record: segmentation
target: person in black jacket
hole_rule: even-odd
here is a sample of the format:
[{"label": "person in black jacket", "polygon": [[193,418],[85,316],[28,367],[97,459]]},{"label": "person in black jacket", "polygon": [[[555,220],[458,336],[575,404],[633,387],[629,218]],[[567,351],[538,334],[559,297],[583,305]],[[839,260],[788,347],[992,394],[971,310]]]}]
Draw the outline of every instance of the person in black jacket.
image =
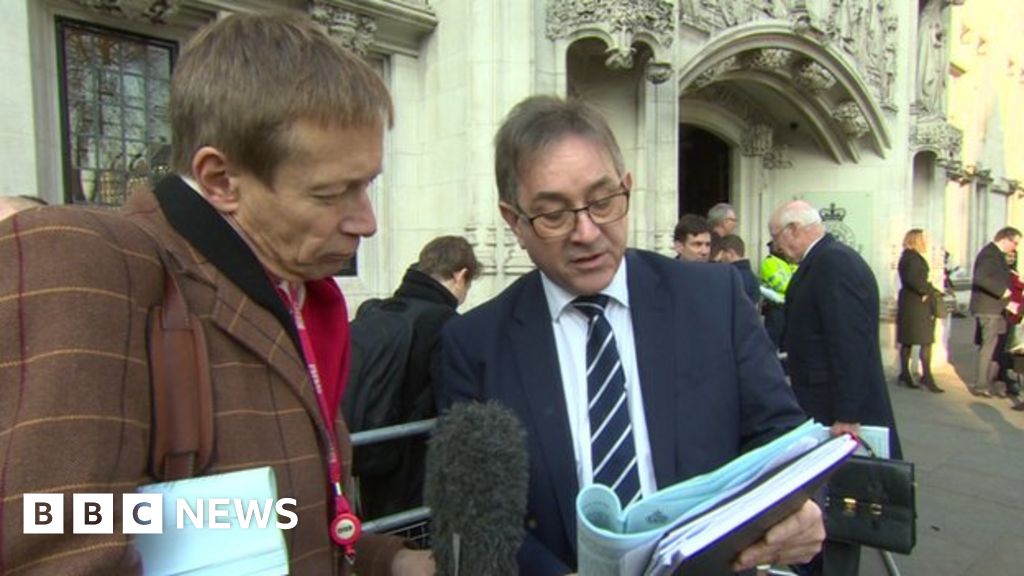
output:
[{"label": "person in black jacket", "polygon": [[[365,309],[376,306],[411,320],[412,330],[397,413],[398,420],[393,425],[436,417],[436,397],[440,379],[440,334],[444,325],[457,314],[456,309],[465,301],[472,282],[481,273],[482,267],[468,241],[460,236],[440,236],[427,243],[419,255],[418,261],[409,267],[391,299],[364,302],[353,325],[353,367],[376,358],[373,350],[394,345],[395,334],[387,334],[388,330],[362,330],[358,323]],[[426,446],[422,437],[396,440],[381,444],[356,447],[354,454],[354,464],[360,475],[360,507],[367,518],[375,518],[421,506],[425,466]],[[343,406],[347,419],[355,432],[364,418],[349,411],[360,409],[359,395],[365,392],[360,387],[385,385],[381,382],[364,381],[354,373],[350,379]]]},{"label": "person in black jacket", "polygon": [[[879,336],[879,298],[877,282],[869,266],[855,250],[826,233],[819,212],[810,204],[798,200],[782,205],[773,215],[769,223],[769,231],[775,244],[788,260],[800,264],[787,289],[784,342],[787,350],[792,388],[801,406],[810,417],[831,427],[833,436],[849,432],[859,437],[861,424],[889,427],[890,433],[890,453],[893,458],[903,458],[883,369]],[[810,566],[809,574],[834,576],[854,576],[858,573],[860,546],[826,539],[822,557]]]},{"label": "person in black jacket", "polygon": [[[935,383],[931,370],[931,351],[934,340],[936,299],[941,299],[942,293],[928,281],[929,267],[924,255],[927,249],[923,230],[915,228],[906,233],[903,243],[904,249],[897,266],[901,285],[898,297],[897,308],[896,340],[900,345],[900,373],[897,382],[911,388],[923,386],[932,392],[940,393],[945,391]],[[918,345],[921,370],[920,386],[914,380],[910,372],[910,357],[913,345]]]},{"label": "person in black jacket", "polygon": [[976,318],[980,344],[975,383],[970,393],[979,397],[990,397],[993,393],[993,379],[999,367],[993,359],[1000,341],[1006,337],[1007,323],[1004,314],[1010,294],[1009,286],[1011,271],[1005,255],[1016,250],[1022,233],[1014,227],[1004,227],[997,232],[993,241],[983,247],[976,257],[973,271],[971,295],[969,308]]}]

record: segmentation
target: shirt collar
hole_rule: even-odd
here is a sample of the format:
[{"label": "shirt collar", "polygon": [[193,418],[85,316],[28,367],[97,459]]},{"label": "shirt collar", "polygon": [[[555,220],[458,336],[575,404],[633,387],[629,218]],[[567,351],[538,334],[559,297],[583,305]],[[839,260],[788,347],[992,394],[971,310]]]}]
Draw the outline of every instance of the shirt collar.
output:
[{"label": "shirt collar", "polygon": [[823,234],[813,241],[811,243],[804,252],[800,259],[801,262],[808,256],[811,251],[825,236],[825,234]]},{"label": "shirt collar", "polygon": [[[579,295],[571,293],[554,282],[541,271],[540,273],[542,284],[552,319],[558,319],[567,307],[571,307],[572,301]],[[608,296],[613,300],[628,309],[629,303],[626,264],[627,260],[624,256],[611,282],[600,293]]]},{"label": "shirt collar", "polygon": [[[305,296],[304,282],[290,282],[279,278],[264,266],[260,261],[261,266],[276,287],[280,289],[293,298],[297,295],[301,296],[300,305],[300,310]],[[245,232],[238,224],[234,218],[217,211],[221,217],[236,233],[245,243],[253,254],[255,256],[257,252],[255,247]],[[204,194],[196,181],[190,177],[179,174],[179,178],[199,196],[205,201],[209,203],[208,197]]]}]

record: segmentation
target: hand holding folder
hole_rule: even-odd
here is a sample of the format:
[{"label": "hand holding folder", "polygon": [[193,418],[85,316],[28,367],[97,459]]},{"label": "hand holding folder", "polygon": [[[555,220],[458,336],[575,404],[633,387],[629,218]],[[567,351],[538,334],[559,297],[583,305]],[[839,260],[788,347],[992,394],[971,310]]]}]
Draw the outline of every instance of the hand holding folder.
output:
[{"label": "hand holding folder", "polygon": [[774,525],[801,508],[811,493],[824,483],[831,471],[856,448],[856,440],[846,435],[830,439],[827,427],[809,421],[772,442],[737,458],[716,470],[664,489],[622,510],[615,495],[605,486],[592,485],[582,489],[577,499],[580,576],[629,576],[669,574],[683,566],[688,574],[726,574],[735,555],[758,540]]}]

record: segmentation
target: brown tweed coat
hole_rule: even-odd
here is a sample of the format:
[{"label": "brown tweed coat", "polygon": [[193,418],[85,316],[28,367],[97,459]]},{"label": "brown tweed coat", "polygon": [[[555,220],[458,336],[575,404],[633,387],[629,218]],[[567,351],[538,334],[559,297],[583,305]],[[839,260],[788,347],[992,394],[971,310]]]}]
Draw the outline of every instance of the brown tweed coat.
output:
[{"label": "brown tweed coat", "polygon": [[[162,183],[156,193],[136,192],[122,214],[69,207],[52,207],[24,212],[0,223],[0,575],[85,574],[140,574],[141,565],[128,536],[120,534],[120,494],[152,481],[147,472],[150,431],[150,389],[145,339],[146,312],[162,298],[161,249],[168,256],[192,312],[201,317],[208,344],[213,382],[216,438],[210,474],[270,465],[275,470],[279,496],[297,499],[298,525],[285,533],[292,575],[342,574],[349,572],[327,536],[327,479],[320,444],[325,431],[300,355],[280,320],[231,280],[168,221],[166,201],[188,200],[189,205],[179,210],[180,221],[227,226],[207,211],[206,203],[175,177]],[[66,535],[23,535],[22,494],[28,492],[113,492],[116,508],[114,535],[70,535],[70,496],[65,496]],[[388,537],[363,537],[355,570],[362,576],[390,573],[389,564],[403,541]],[[352,458],[347,429],[338,417],[346,475]],[[159,245],[139,227],[146,227]]]}]

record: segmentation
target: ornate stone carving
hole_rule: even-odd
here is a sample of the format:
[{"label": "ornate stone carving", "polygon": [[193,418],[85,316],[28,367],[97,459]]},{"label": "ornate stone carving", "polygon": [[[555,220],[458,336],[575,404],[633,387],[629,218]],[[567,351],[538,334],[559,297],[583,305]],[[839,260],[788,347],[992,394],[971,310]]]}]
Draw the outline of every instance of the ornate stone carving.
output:
[{"label": "ornate stone carving", "polygon": [[766,154],[762,158],[762,164],[765,170],[770,170],[789,169],[793,167],[793,162],[788,153],[788,146],[784,145],[776,145]]},{"label": "ornate stone carving", "polygon": [[759,105],[744,95],[724,85],[712,85],[691,95],[697,98],[712,103],[725,109],[742,120],[748,125],[770,125],[769,117]]},{"label": "ornate stone carving", "polygon": [[636,51],[630,46],[609,47],[606,52],[605,66],[611,70],[628,70],[633,68],[633,57]]},{"label": "ornate stone carving", "polygon": [[795,66],[793,70],[793,78],[796,83],[813,93],[818,94],[828,90],[835,85],[836,80],[827,69],[816,62],[811,60],[805,60]]},{"label": "ornate stone carving", "polygon": [[832,112],[832,117],[839,125],[846,136],[851,139],[858,139],[869,131],[869,127],[865,118],[858,105],[852,101],[846,101],[835,107]]},{"label": "ornate stone carving", "polygon": [[947,171],[952,170],[956,173],[959,169],[962,140],[963,136],[961,130],[945,121],[939,120],[931,120],[916,123],[911,126],[910,141],[912,149],[930,148],[937,152],[939,163],[947,167]]},{"label": "ornate stone carving", "polygon": [[648,80],[654,84],[660,84],[670,79],[673,74],[673,69],[669,63],[649,61],[646,66],[646,76]]},{"label": "ornate stone carving", "polygon": [[890,6],[890,0],[831,0],[828,17],[825,26],[826,35],[836,47],[847,54],[851,63],[859,69],[883,106],[895,109],[892,97],[892,85],[895,73],[895,56],[898,26],[898,20]]},{"label": "ornate stone carving", "polygon": [[347,48],[358,54],[365,56],[373,43],[377,29],[377,24],[374,18],[354,12],[336,4],[331,3],[327,0],[311,0],[308,9],[311,18],[324,26],[331,37]]},{"label": "ornate stone carving", "polygon": [[770,125],[764,124],[754,124],[747,129],[743,135],[741,145],[741,153],[745,156],[762,156],[768,153],[772,149],[773,143],[773,129]]},{"label": "ornate stone carving", "polygon": [[165,23],[168,16],[177,11],[181,0],[73,0],[79,5],[94,11],[135,21],[148,22],[158,24]]},{"label": "ornate stone carving", "polygon": [[948,75],[948,34],[944,8],[945,0],[929,0],[922,8],[919,17],[919,36],[917,46],[917,111],[935,115],[943,115],[946,80]]},{"label": "ornate stone carving", "polygon": [[608,34],[611,38],[606,54],[605,65],[611,69],[631,69],[634,64],[635,50],[632,45],[639,39],[650,46],[657,59],[648,64],[645,73],[652,83],[661,83],[671,77],[671,65],[665,57],[659,57],[662,51],[672,45],[674,35],[672,3],[661,0],[549,0],[547,14],[547,35],[549,39],[567,38],[584,29],[595,28]]},{"label": "ornate stone carving", "polygon": [[680,21],[705,30],[718,30],[731,27],[754,20],[765,19],[776,19],[785,18],[789,11],[786,0],[680,0]]},{"label": "ornate stone carving", "polygon": [[679,0],[679,17],[682,24],[711,34],[754,21],[769,19],[788,21],[795,32],[823,42],[829,42],[848,57],[850,64],[858,70],[883,107],[895,110],[893,95],[899,22],[893,7],[893,0],[763,0]]},{"label": "ornate stone carving", "polygon": [[770,71],[782,70],[787,66],[792,55],[792,52],[786,49],[772,48],[761,48],[747,53],[747,64],[751,69]]},{"label": "ornate stone carving", "polygon": [[714,82],[720,76],[726,73],[740,69],[741,68],[737,56],[731,56],[724,59],[717,64],[704,71],[694,80],[693,85],[695,89],[700,89]]},{"label": "ornate stone carving", "polygon": [[621,42],[621,46],[628,47],[632,45],[632,39],[639,34],[645,33],[651,36],[665,48],[672,44],[674,31],[672,24],[672,3],[661,0],[550,0],[548,4],[547,19],[547,38],[554,39],[568,37],[581,28],[591,25],[604,25],[614,34],[620,34],[627,42]]}]

